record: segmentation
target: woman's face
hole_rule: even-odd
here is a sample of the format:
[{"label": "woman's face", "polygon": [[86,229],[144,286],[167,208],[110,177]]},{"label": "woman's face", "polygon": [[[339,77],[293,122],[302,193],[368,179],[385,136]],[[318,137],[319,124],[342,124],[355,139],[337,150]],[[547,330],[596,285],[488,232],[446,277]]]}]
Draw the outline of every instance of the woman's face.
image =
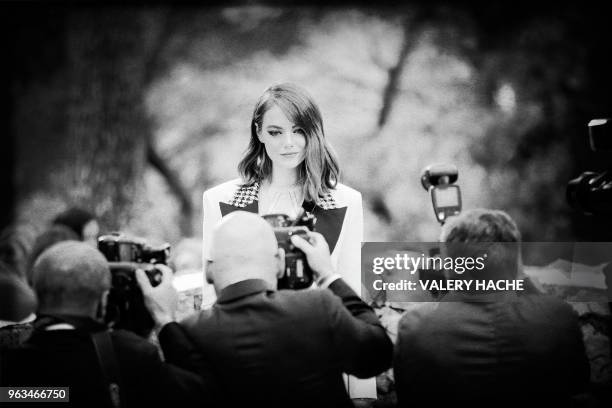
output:
[{"label": "woman's face", "polygon": [[278,167],[289,169],[294,169],[304,160],[306,149],[306,136],[303,130],[289,120],[278,106],[275,105],[264,114],[261,128],[258,129],[258,139],[265,145],[265,149],[275,168]]}]

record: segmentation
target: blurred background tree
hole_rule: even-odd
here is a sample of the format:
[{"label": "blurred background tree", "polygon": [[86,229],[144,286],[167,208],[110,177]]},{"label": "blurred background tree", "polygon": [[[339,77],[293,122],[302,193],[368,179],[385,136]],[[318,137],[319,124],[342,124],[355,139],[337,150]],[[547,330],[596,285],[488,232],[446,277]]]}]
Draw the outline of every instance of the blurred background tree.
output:
[{"label": "blurred background tree", "polygon": [[[147,163],[161,174],[180,203],[181,213],[191,219],[192,205],[186,198],[179,180],[153,147],[150,123],[144,104],[144,95],[155,71],[158,53],[166,38],[171,14],[163,11],[124,7],[118,8],[50,8],[36,9],[16,7],[17,20],[28,24],[14,24],[13,57],[17,64],[12,85],[14,98],[14,138],[16,146],[16,174],[18,217],[37,222],[46,221],[64,206],[74,205],[95,211],[106,229],[123,229],[134,215],[135,197],[145,194],[144,177]],[[191,234],[191,222],[177,222],[178,230],[183,235]]]},{"label": "blurred background tree", "polygon": [[518,222],[526,240],[609,240],[610,221],[574,213],[565,202],[566,181],[587,169],[599,170],[611,160],[588,151],[586,123],[593,117],[610,115],[610,47],[604,13],[595,7],[562,4],[553,9],[530,4],[415,2],[407,4],[382,3],[376,8],[353,3],[334,7],[282,7],[270,2],[251,2],[230,7],[43,7],[39,5],[12,5],[6,35],[13,51],[10,84],[12,103],[10,136],[15,148],[12,182],[15,189],[13,218],[41,224],[67,205],[80,204],[100,214],[105,229],[120,229],[172,243],[201,232],[201,193],[213,185],[237,176],[236,166],[248,142],[250,118],[255,101],[269,84],[290,80],[307,87],[321,107],[329,140],[339,153],[345,183],[363,192],[367,240],[436,240],[438,233],[428,196],[420,186],[419,171],[429,163],[448,162],[458,166],[465,207],[492,207],[507,210]]}]

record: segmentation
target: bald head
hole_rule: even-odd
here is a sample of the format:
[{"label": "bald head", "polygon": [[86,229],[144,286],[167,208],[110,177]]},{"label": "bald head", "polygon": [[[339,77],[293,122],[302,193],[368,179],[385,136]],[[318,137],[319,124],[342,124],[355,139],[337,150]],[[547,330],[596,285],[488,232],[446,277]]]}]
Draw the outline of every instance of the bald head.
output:
[{"label": "bald head", "polygon": [[33,268],[33,285],[39,300],[39,313],[59,313],[85,315],[94,317],[97,308],[105,292],[110,289],[111,281],[110,272],[105,258],[99,251],[82,242],[74,241],[65,241],[54,245],[42,253],[38,258]]},{"label": "bald head", "polygon": [[262,279],[267,281],[271,284],[276,285],[276,280],[279,272],[278,245],[272,227],[261,217],[252,213],[241,211],[236,211],[222,218],[213,231],[212,242],[210,254],[212,262],[207,268],[218,292],[230,284],[249,279]]}]

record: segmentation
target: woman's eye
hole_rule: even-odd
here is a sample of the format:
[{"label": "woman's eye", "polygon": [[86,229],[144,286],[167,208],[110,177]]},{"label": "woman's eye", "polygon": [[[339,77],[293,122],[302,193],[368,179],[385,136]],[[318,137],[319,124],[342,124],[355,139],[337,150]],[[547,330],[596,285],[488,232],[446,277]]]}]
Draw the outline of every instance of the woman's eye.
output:
[{"label": "woman's eye", "polygon": [[301,135],[305,135],[305,131],[303,129],[299,128],[297,129],[296,130],[295,128],[294,133],[297,133]]},{"label": "woman's eye", "polygon": [[276,136],[282,133],[281,131],[275,130],[269,130],[268,133],[272,136]]}]

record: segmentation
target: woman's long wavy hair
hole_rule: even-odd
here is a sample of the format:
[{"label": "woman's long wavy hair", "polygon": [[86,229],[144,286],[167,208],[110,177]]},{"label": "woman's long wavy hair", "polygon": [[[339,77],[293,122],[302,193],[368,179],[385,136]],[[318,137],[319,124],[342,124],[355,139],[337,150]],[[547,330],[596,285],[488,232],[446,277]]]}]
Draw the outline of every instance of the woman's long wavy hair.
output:
[{"label": "woman's long wavy hair", "polygon": [[272,162],[266,153],[264,144],[260,142],[257,133],[257,128],[261,129],[265,113],[274,106],[278,106],[293,123],[303,129],[306,137],[306,151],[304,160],[298,167],[298,181],[303,187],[304,196],[305,200],[315,202],[326,193],[337,186],[340,170],[336,155],[333,149],[325,138],[321,114],[311,96],[303,89],[291,83],[284,83],[269,87],[260,98],[255,107],[251,124],[251,136],[249,145],[237,168],[247,186],[267,179],[272,175]]}]

